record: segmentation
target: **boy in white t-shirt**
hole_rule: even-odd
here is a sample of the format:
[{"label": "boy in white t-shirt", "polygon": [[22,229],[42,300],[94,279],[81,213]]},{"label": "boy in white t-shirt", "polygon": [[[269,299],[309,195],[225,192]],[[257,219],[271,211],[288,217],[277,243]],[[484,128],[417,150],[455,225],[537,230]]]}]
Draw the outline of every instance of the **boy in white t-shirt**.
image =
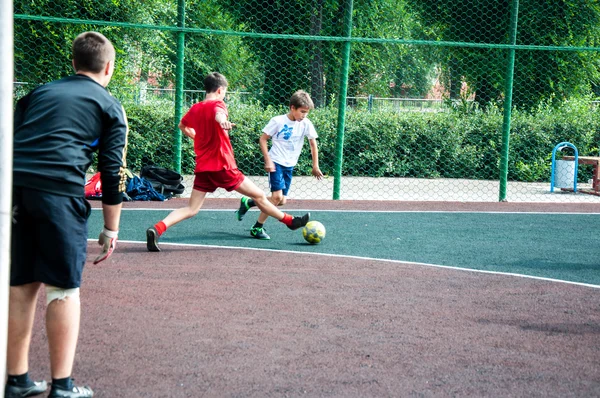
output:
[{"label": "boy in white t-shirt", "polygon": [[[290,111],[285,115],[273,117],[264,129],[259,141],[261,150],[264,157],[265,169],[269,174],[269,178],[271,193],[269,200],[275,205],[282,205],[286,203],[286,197],[291,185],[293,169],[297,162],[303,146],[305,137],[308,138],[311,150],[313,166],[312,175],[320,181],[324,176],[319,167],[317,141],[316,143],[317,134],[312,123],[307,117],[309,111],[315,107],[309,95],[301,89],[293,94],[290,100]],[[269,216],[261,211],[257,221],[250,231],[251,236],[258,239],[266,240],[270,239],[263,226]],[[248,210],[255,205],[253,200],[243,196],[239,208],[236,212],[238,220],[241,221]],[[272,144],[269,151],[267,142],[272,139]]]}]

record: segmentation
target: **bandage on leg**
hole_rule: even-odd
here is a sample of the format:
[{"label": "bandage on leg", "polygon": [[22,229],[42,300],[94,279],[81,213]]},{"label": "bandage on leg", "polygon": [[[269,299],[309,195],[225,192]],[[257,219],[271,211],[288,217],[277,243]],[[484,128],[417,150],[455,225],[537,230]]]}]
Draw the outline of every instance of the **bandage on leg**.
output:
[{"label": "bandage on leg", "polygon": [[74,300],[80,300],[80,288],[64,289],[47,285],[46,290],[47,305],[49,305],[52,301],[57,300],[65,300],[68,298]]}]

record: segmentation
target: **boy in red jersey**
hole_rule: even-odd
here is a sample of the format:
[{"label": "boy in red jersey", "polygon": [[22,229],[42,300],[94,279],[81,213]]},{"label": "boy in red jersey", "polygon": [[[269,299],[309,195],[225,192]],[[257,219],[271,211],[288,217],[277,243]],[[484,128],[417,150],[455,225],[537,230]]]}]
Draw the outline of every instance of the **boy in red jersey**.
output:
[{"label": "boy in red jersey", "polygon": [[289,228],[293,230],[303,227],[309,220],[309,212],[301,217],[294,217],[279,210],[267,199],[263,191],[241,173],[237,167],[228,132],[235,126],[228,119],[228,112],[224,101],[228,84],[226,78],[221,74],[214,72],[204,78],[206,94],[205,100],[193,105],[180,122],[179,127],[185,135],[194,139],[194,148],[196,155],[195,177],[193,190],[187,206],[173,211],[164,219],[153,226],[147,229],[147,250],[156,252],[161,250],[158,245],[158,238],[170,227],[184,220],[195,216],[201,208],[207,192],[213,192],[218,188],[223,188],[229,191],[235,190],[243,195],[252,198],[261,211],[285,224]]}]

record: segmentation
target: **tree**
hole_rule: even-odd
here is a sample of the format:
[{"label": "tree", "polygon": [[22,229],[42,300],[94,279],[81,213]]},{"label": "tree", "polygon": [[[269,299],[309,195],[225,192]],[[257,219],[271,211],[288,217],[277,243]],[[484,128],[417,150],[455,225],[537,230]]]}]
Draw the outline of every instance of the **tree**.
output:
[{"label": "tree", "polygon": [[[165,70],[168,59],[164,56],[165,34],[140,29],[134,30],[118,27],[101,27],[90,25],[56,23],[18,19],[15,23],[15,75],[17,79],[31,83],[38,84],[72,74],[70,45],[76,36],[86,30],[99,30],[112,41],[117,52],[117,65],[113,81],[123,84],[130,83],[133,77],[148,76],[148,69]],[[19,14],[49,16],[90,20],[106,20],[136,23],[158,24],[174,17],[163,0],[151,0],[144,2],[142,6],[133,0],[122,0],[118,2],[95,2],[88,0],[41,0],[15,3],[15,13]]]},{"label": "tree", "polygon": [[[302,88],[310,91],[316,106],[324,105],[339,89],[340,66],[342,62],[340,52],[341,42],[320,41],[245,39],[257,56],[264,79],[261,97],[265,105],[279,105],[286,102],[293,91]],[[300,2],[289,0],[255,0],[250,3],[231,0],[224,0],[226,6],[238,23],[251,32],[275,34],[325,36],[341,36],[343,29],[344,11],[339,0],[316,0],[312,2]],[[372,94],[387,96],[391,95],[389,81],[396,81],[398,87],[408,88],[411,94],[421,95],[429,89],[431,65],[425,63],[422,52],[418,49],[391,45],[352,43],[352,50],[348,92],[349,96]],[[413,20],[404,10],[405,0],[355,0],[354,5],[353,23],[354,27],[353,36],[398,38],[410,36]]]},{"label": "tree", "polygon": [[[516,104],[532,106],[543,100],[563,100],[573,96],[591,94],[595,85],[600,81],[600,52],[550,51],[517,51],[515,75],[515,90]],[[535,0],[523,4],[519,11],[519,23],[518,44],[530,44],[567,47],[582,46],[598,47],[600,43],[600,4],[593,0],[557,0],[547,1]]]},{"label": "tree", "polygon": [[[598,79],[598,53],[553,52],[545,51],[517,51],[513,99],[515,105],[528,108],[549,97],[565,98],[575,94],[590,91],[592,83]],[[510,2],[506,0],[485,2],[470,0],[439,1],[435,0],[407,0],[423,27],[422,38],[458,42],[508,44],[510,20]],[[518,44],[579,46],[584,45],[597,45],[599,39],[600,7],[597,2],[590,0],[536,0],[522,3],[519,10],[518,35]],[[436,52],[446,85],[450,87],[451,97],[457,97],[460,80],[464,79],[475,92],[475,99],[483,107],[502,98],[506,60],[506,50],[470,48],[454,46],[443,48]]]},{"label": "tree", "polygon": [[[311,42],[300,40],[261,39],[247,38],[243,41],[250,47],[259,60],[259,67],[263,80],[259,91],[263,104],[276,106],[287,103],[292,93],[299,89],[306,89],[313,92],[317,105],[322,105],[333,82],[333,71],[329,70],[334,44],[327,42]],[[337,24],[333,23],[334,17],[339,11],[335,0],[318,0],[314,2],[299,2],[291,0],[255,0],[250,3],[233,0],[222,0],[224,5],[244,31],[273,34],[282,34],[326,35],[337,29]]]},{"label": "tree", "polygon": [[[186,33],[184,73],[186,89],[203,89],[203,80],[205,75],[216,70],[226,76],[232,90],[243,90],[252,89],[257,86],[261,78],[257,68],[255,56],[240,37],[232,35],[223,35]],[[220,5],[221,1],[213,0],[187,0],[186,5],[186,27],[193,27],[226,31],[236,31],[240,28],[228,12]],[[176,64],[175,51],[175,41],[172,45],[173,51],[169,52],[170,59],[172,64]]]},{"label": "tree", "polygon": [[[98,26],[23,20],[18,18],[15,22],[15,76],[17,80],[37,84],[63,77],[72,73],[70,47],[73,37],[86,30],[99,30],[112,41],[117,52],[117,65],[111,88],[129,87],[140,82],[148,82],[159,87],[171,87],[175,81],[176,49],[176,33],[169,31],[109,26]],[[177,16],[177,10],[172,1],[164,0],[124,0],[105,2],[96,2],[89,0],[39,0],[15,3],[15,14],[56,16],[89,20],[113,21],[152,25],[174,26]],[[217,70],[226,75],[234,88],[256,85],[255,80],[260,80],[257,74],[253,56],[238,37],[192,34],[187,34],[185,59],[186,89],[202,89],[202,77],[209,71]],[[234,30],[236,26],[215,1],[192,0],[187,2],[187,25],[191,26],[198,20],[205,27],[223,30]]]},{"label": "tree", "polygon": [[[352,66],[349,79],[350,83],[349,91],[350,95],[365,95],[370,94],[387,97],[415,97],[422,98],[431,88],[435,65],[427,60],[428,49],[416,46],[389,44],[376,44],[354,43],[352,47]],[[414,33],[419,27],[416,21],[406,8],[406,0],[356,0],[353,36],[358,37],[364,37],[394,39],[413,39]]]}]

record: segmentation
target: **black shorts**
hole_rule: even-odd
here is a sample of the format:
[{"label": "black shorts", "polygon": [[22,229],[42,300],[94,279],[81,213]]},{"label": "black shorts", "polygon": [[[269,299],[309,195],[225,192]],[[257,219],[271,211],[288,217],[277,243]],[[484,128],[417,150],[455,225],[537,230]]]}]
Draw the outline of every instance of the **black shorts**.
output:
[{"label": "black shorts", "polygon": [[87,220],[91,212],[91,206],[85,198],[63,196],[27,188],[13,187],[13,217],[11,243],[11,262],[10,285],[15,286],[38,282],[65,289],[79,287],[87,253]]}]

